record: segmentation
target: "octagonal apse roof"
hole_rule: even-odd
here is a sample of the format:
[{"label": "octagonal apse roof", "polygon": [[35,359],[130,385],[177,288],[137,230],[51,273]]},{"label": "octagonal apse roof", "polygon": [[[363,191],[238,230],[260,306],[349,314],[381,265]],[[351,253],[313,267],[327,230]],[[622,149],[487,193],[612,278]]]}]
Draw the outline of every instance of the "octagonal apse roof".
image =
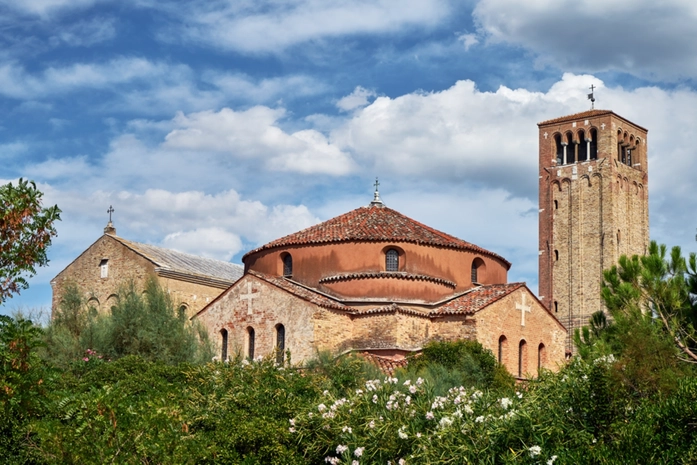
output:
[{"label": "octagonal apse roof", "polygon": [[380,203],[361,207],[316,225],[278,239],[264,245],[245,254],[242,260],[253,254],[264,250],[294,245],[315,245],[348,242],[402,242],[441,247],[466,250],[495,257],[505,263],[507,270],[512,264],[499,255],[473,244],[432,228],[410,218]]}]

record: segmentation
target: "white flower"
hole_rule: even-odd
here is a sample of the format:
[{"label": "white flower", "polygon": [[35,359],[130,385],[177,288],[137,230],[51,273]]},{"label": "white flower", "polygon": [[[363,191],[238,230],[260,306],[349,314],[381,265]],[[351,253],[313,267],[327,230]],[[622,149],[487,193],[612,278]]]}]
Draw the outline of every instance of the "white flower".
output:
[{"label": "white flower", "polygon": [[530,446],[529,451],[530,457],[534,458],[535,457],[541,454],[541,447],[536,445],[531,447]]},{"label": "white flower", "polygon": [[520,399],[522,399],[523,395],[522,393],[518,392],[516,392],[516,396]]},{"label": "white flower", "polygon": [[336,457],[325,457],[325,462],[329,463],[333,465],[336,465],[340,463],[340,459]]},{"label": "white flower", "polygon": [[403,384],[403,385],[407,386],[411,384],[411,380],[407,379]]},{"label": "white flower", "polygon": [[430,411],[426,413],[426,419],[428,420],[432,420],[434,419],[434,415],[432,411]]},{"label": "white flower", "polygon": [[374,429],[375,427],[375,421],[373,420],[371,420],[368,425],[370,427],[368,428]]},{"label": "white flower", "polygon": [[323,396],[327,396],[329,395],[329,391],[328,390],[324,390],[323,392]]},{"label": "white flower", "polygon": [[342,429],[342,432],[345,432],[352,433],[352,428],[348,426],[344,426]]},{"label": "white flower", "polygon": [[377,395],[373,395],[372,400],[373,403],[376,404],[377,404],[378,400],[378,396]]},{"label": "white flower", "polygon": [[326,406],[323,404],[319,404],[318,407],[317,406],[319,412],[324,412],[322,411],[326,410]]},{"label": "white flower", "polygon": [[399,459],[398,464],[401,465],[406,465],[406,461],[403,459]]},{"label": "white flower", "polygon": [[293,419],[289,419],[289,422],[291,426],[295,426],[295,420]]},{"label": "white flower", "polygon": [[417,432],[416,435],[417,438],[421,438],[422,434],[419,432]]},{"label": "white flower", "polygon": [[352,465],[359,465],[359,462],[357,460],[353,460],[351,464]]},{"label": "white flower", "polygon": [[449,426],[453,423],[453,420],[451,418],[447,417],[444,417],[440,420],[439,424],[441,428],[445,428]]},{"label": "white flower", "polygon": [[362,456],[365,449],[364,447],[359,447],[354,450],[354,456],[356,457],[360,457]]},{"label": "white flower", "polygon": [[510,399],[505,397],[500,399],[499,398],[500,405],[501,403],[502,408],[507,409],[513,404],[513,401]]},{"label": "white flower", "polygon": [[402,426],[398,431],[398,436],[402,439],[407,439],[408,437],[408,436],[404,430],[406,427],[407,426]]},{"label": "white flower", "polygon": [[293,427],[289,427],[289,432],[291,433],[295,433],[296,431],[297,430]]},{"label": "white flower", "polygon": [[356,392],[356,395],[360,395],[364,392],[362,391],[364,390],[358,389],[354,392]]},{"label": "white flower", "polygon": [[458,409],[453,413],[453,417],[460,418],[462,418],[462,412]]},{"label": "white flower", "polygon": [[554,455],[547,461],[547,465],[553,465],[558,456]]},{"label": "white flower", "polygon": [[485,420],[484,416],[478,416],[477,418],[476,416],[475,422],[480,423],[481,423]]},{"label": "white flower", "polygon": [[348,450],[348,446],[344,445],[338,445],[336,449],[336,453],[339,455],[343,454],[344,452]]},{"label": "white flower", "polygon": [[465,404],[464,407],[465,413],[470,414],[470,415],[473,414],[473,410],[470,406],[469,404]]},{"label": "white flower", "polygon": [[420,377],[418,379],[417,377],[416,385],[419,386],[422,384],[423,384],[424,380]]},{"label": "white flower", "polygon": [[312,413],[314,412],[309,412],[308,414],[308,418],[312,418],[314,414]]},{"label": "white flower", "polygon": [[409,387],[409,391],[412,395],[413,394],[417,392],[417,386],[413,385],[410,385]]}]

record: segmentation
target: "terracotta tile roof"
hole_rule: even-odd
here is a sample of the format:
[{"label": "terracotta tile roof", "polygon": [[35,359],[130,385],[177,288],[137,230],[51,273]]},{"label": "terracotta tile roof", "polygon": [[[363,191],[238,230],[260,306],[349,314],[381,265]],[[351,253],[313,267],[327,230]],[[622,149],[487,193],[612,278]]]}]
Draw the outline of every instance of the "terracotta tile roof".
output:
[{"label": "terracotta tile roof", "polygon": [[243,266],[227,262],[188,254],[147,244],[130,241],[114,235],[108,234],[108,236],[117,241],[141,255],[153,263],[162,270],[181,273],[186,275],[207,277],[226,282],[231,284],[240,278],[244,271]]},{"label": "terracotta tile roof", "polygon": [[397,272],[380,271],[376,272],[365,272],[345,273],[324,277],[319,280],[319,283],[328,283],[346,281],[365,279],[390,279],[396,279],[416,281],[427,281],[442,285],[453,289],[457,287],[456,283],[446,279],[421,274],[417,274],[405,272]]},{"label": "terracotta tile roof", "polygon": [[380,205],[372,205],[359,208],[319,224],[275,240],[245,254],[242,260],[251,254],[267,249],[292,245],[325,244],[335,242],[363,241],[386,242],[405,242],[459,249],[463,249],[495,257],[501,260],[510,268],[510,263],[502,257],[485,249],[420,223],[390,208]]},{"label": "terracotta tile roof", "polygon": [[589,110],[586,111],[570,115],[560,117],[548,120],[538,123],[538,126],[546,125],[550,124],[559,123],[587,118],[605,115],[610,114],[615,114],[609,110]]},{"label": "terracotta tile roof", "polygon": [[615,117],[627,122],[641,129],[646,130],[646,129],[632,122],[625,118],[618,115],[610,110],[594,110],[596,109],[560,117],[548,120],[538,123],[538,126],[543,126],[553,124],[557,124],[571,121],[600,116],[607,115],[614,115]]},{"label": "terracotta tile roof", "polygon": [[251,270],[247,273],[284,290],[302,299],[321,307],[352,312],[352,308],[323,294],[316,292],[309,288],[300,285],[284,277],[274,276]]},{"label": "terracotta tile roof", "polygon": [[430,315],[465,314],[473,314],[525,285],[524,283],[509,283],[507,284],[498,284],[482,286],[476,288],[450,301],[431,312]]},{"label": "terracotta tile roof", "polygon": [[379,368],[383,373],[390,376],[394,375],[396,369],[407,366],[408,362],[406,358],[398,360],[393,359],[376,355],[369,352],[362,352],[361,355],[368,361]]}]

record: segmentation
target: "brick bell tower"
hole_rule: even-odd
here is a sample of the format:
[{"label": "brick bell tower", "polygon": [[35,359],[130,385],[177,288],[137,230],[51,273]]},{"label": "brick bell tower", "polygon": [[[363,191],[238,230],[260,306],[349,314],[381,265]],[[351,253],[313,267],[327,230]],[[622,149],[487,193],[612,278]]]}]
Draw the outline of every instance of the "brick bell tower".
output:
[{"label": "brick bell tower", "polygon": [[648,198],[647,130],[610,111],[604,110],[591,110],[538,123],[539,131],[539,294],[542,301],[568,330],[567,351],[572,353],[574,329],[587,325],[591,314],[604,308],[600,294],[603,270],[615,264],[621,255],[645,254],[649,244]]}]

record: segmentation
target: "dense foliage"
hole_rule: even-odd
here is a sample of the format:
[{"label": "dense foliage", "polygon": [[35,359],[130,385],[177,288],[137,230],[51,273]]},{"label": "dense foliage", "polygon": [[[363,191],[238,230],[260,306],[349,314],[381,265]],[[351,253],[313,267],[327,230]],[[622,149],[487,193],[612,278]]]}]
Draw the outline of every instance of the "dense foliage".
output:
[{"label": "dense foliage", "polygon": [[56,235],[55,222],[60,220],[60,210],[56,205],[46,208],[42,207],[42,194],[36,187],[35,182],[19,179],[16,186],[11,183],[0,186],[0,304],[12,295],[29,286],[25,278],[35,275],[35,266],[45,266],[48,262],[47,249],[51,242],[52,237]]},{"label": "dense foliage", "polygon": [[[697,463],[697,379],[684,346],[693,351],[691,339],[694,294],[692,264],[680,269],[678,252],[668,257],[652,245],[652,253],[665,263],[623,258],[619,267],[607,272],[604,294],[610,314],[595,313],[589,326],[575,335],[580,354],[555,373],[543,370],[538,379],[516,386],[491,354],[476,342],[434,342],[394,376],[380,375],[358,357],[322,354],[303,368],[292,366],[289,353],[283,366],[268,360],[200,363],[200,357],[183,357],[188,347],[195,352],[196,333],[172,307],[164,291],[150,284],[144,294],[131,287],[124,288],[121,299],[107,316],[101,316],[84,304],[76,288],[68,293],[46,332],[23,318],[0,317],[0,455],[5,463],[102,463],[383,464],[459,463],[488,464],[556,464]],[[175,342],[166,333],[178,334]]]},{"label": "dense foliage", "polygon": [[176,309],[169,295],[152,277],[146,282],[145,289],[140,289],[132,282],[126,282],[121,286],[118,302],[105,314],[101,315],[87,304],[75,284],[67,283],[60,303],[46,332],[46,357],[59,366],[66,366],[75,359],[98,357],[105,357],[112,360],[129,355],[137,355],[146,360],[173,364],[183,362],[203,362],[211,359],[212,353],[207,334],[198,324],[190,322],[183,311]]}]

